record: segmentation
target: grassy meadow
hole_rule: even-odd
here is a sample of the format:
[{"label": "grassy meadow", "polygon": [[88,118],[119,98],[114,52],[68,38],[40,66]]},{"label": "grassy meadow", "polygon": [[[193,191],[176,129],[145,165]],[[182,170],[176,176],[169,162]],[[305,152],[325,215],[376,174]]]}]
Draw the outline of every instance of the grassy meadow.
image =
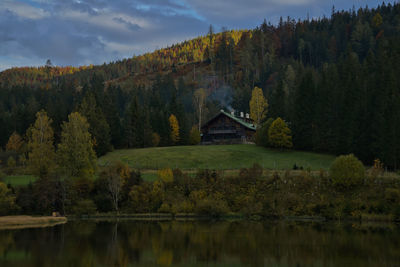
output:
[{"label": "grassy meadow", "polygon": [[37,179],[35,176],[31,175],[10,175],[12,176],[7,176],[1,180],[6,184],[10,184],[14,187],[19,186],[23,186],[28,185],[31,181],[32,183]]},{"label": "grassy meadow", "polygon": [[98,162],[100,166],[105,166],[115,161],[121,161],[127,163],[131,168],[153,170],[163,168],[179,168],[183,170],[200,169],[235,170],[245,167],[247,168],[256,163],[260,164],[263,168],[281,170],[288,169],[292,169],[294,165],[301,166],[305,169],[309,168],[312,170],[328,170],[335,157],[330,155],[298,151],[287,151],[273,150],[253,145],[212,145],[210,146],[182,146],[116,150],[100,158]]},{"label": "grassy meadow", "polygon": [[[98,163],[101,168],[116,161],[121,161],[126,163],[132,168],[141,170],[142,178],[146,181],[153,181],[157,180],[157,170],[163,168],[179,168],[190,174],[194,175],[198,169],[206,169],[225,170],[225,173],[236,175],[239,169],[251,167],[254,163],[258,163],[265,169],[283,170],[292,169],[295,164],[305,169],[318,170],[322,169],[328,170],[335,157],[330,155],[298,151],[284,151],[268,149],[253,145],[214,145],[210,146],[184,146],[115,150],[98,159]],[[19,186],[25,186],[34,181],[38,178],[31,175],[11,175],[3,177],[2,182],[10,184],[14,187]]]}]

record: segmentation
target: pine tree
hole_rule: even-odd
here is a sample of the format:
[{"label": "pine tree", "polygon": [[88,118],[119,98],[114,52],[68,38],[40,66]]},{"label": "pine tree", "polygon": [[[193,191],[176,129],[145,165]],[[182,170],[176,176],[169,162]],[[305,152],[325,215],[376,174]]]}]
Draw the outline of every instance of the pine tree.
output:
[{"label": "pine tree", "polygon": [[273,118],[269,118],[266,122],[263,123],[258,127],[257,128],[255,136],[255,141],[256,145],[261,146],[268,147],[269,145],[269,139],[268,132],[271,125],[274,121],[274,119]]},{"label": "pine tree", "polygon": [[138,147],[141,145],[140,138],[141,132],[139,128],[140,124],[140,120],[138,102],[136,96],[134,96],[127,110],[124,123],[125,145],[127,148],[131,148]]},{"label": "pine tree", "polygon": [[102,110],[98,106],[94,95],[88,92],[83,99],[78,109],[79,113],[83,115],[87,120],[90,126],[89,131],[93,138],[95,142],[94,147],[97,155],[101,156],[112,150],[111,149],[111,143],[110,128],[104,115]]},{"label": "pine tree", "polygon": [[187,119],[185,114],[184,107],[182,103],[181,98],[177,97],[177,94],[174,92],[172,95],[169,107],[170,114],[174,114],[179,122],[179,132],[180,140],[179,144],[187,144],[188,140],[188,134],[189,130],[187,124]]},{"label": "pine tree", "polygon": [[104,102],[103,106],[104,114],[110,129],[111,143],[115,148],[120,148],[122,145],[122,129],[121,120],[119,114],[117,94],[119,90],[113,87],[109,87],[107,91],[103,102]]},{"label": "pine tree", "polygon": [[268,116],[275,117],[281,117],[285,118],[285,112],[286,108],[285,103],[286,98],[285,93],[283,86],[283,80],[279,80],[278,84],[272,95],[270,103],[270,115]]},{"label": "pine tree", "polygon": [[311,70],[304,75],[295,93],[292,114],[293,138],[293,142],[295,147],[299,149],[312,149],[313,145],[313,127],[315,112],[314,114],[315,94],[315,85]]}]

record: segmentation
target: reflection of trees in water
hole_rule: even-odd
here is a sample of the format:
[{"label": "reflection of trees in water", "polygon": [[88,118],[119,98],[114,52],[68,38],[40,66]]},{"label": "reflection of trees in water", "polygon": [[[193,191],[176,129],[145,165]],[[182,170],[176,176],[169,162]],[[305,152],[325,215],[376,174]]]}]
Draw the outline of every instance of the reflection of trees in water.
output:
[{"label": "reflection of trees in water", "polygon": [[367,227],[356,225],[342,226],[338,227],[332,224],[308,223],[267,223],[243,221],[233,222],[139,222],[126,221],[112,222],[77,221],[51,228],[0,231],[0,266],[11,252],[19,251],[19,258],[14,258],[15,266],[94,266],[103,265],[107,266],[144,265],[171,265],[178,264],[187,265],[195,263],[206,264],[214,263],[231,265],[240,264],[252,266],[273,265],[312,265],[317,263],[322,266],[333,265],[382,265],[386,260],[386,265],[393,265],[398,263],[400,259],[399,228],[375,227]]}]

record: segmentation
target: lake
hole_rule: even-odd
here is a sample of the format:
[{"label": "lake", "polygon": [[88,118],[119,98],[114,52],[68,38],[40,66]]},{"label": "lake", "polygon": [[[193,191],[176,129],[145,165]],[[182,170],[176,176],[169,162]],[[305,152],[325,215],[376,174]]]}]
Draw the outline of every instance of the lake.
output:
[{"label": "lake", "polygon": [[395,225],[306,222],[301,222],[203,221],[170,221],[160,222],[119,220],[121,221],[106,221],[80,220],[53,227],[15,230],[0,230],[0,266],[36,266],[40,267],[53,266],[61,267],[66,266],[400,266],[400,227]]}]

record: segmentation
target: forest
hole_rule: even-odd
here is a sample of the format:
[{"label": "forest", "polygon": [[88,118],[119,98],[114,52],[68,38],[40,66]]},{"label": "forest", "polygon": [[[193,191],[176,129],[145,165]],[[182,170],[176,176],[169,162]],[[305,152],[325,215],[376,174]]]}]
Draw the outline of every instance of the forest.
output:
[{"label": "forest", "polygon": [[[100,156],[114,149],[191,144],[190,133],[193,126],[215,115],[221,108],[249,112],[249,101],[254,87],[261,88],[268,102],[268,111],[265,119],[281,117],[288,123],[293,136],[293,149],[329,153],[337,155],[353,153],[367,165],[373,165],[374,160],[379,159],[388,169],[397,169],[400,162],[400,68],[400,4],[383,4],[375,9],[363,8],[358,10],[338,11],[333,8],[330,17],[295,21],[289,17],[274,25],[265,21],[257,29],[236,31],[224,29],[216,34],[211,26],[207,35],[146,54],[97,66],[67,67],[55,67],[48,61],[44,67],[13,68],[0,73],[0,145],[5,151],[11,136],[18,135],[26,143],[26,132],[35,121],[37,111],[44,110],[52,121],[56,144],[61,143],[62,124],[72,112],[78,112],[86,118],[89,124],[89,131],[93,138],[96,155]],[[199,118],[196,93],[201,88],[205,92],[204,111]],[[179,126],[179,141],[171,138],[170,119],[173,114]],[[25,144],[17,152],[27,155],[27,148]]]}]

